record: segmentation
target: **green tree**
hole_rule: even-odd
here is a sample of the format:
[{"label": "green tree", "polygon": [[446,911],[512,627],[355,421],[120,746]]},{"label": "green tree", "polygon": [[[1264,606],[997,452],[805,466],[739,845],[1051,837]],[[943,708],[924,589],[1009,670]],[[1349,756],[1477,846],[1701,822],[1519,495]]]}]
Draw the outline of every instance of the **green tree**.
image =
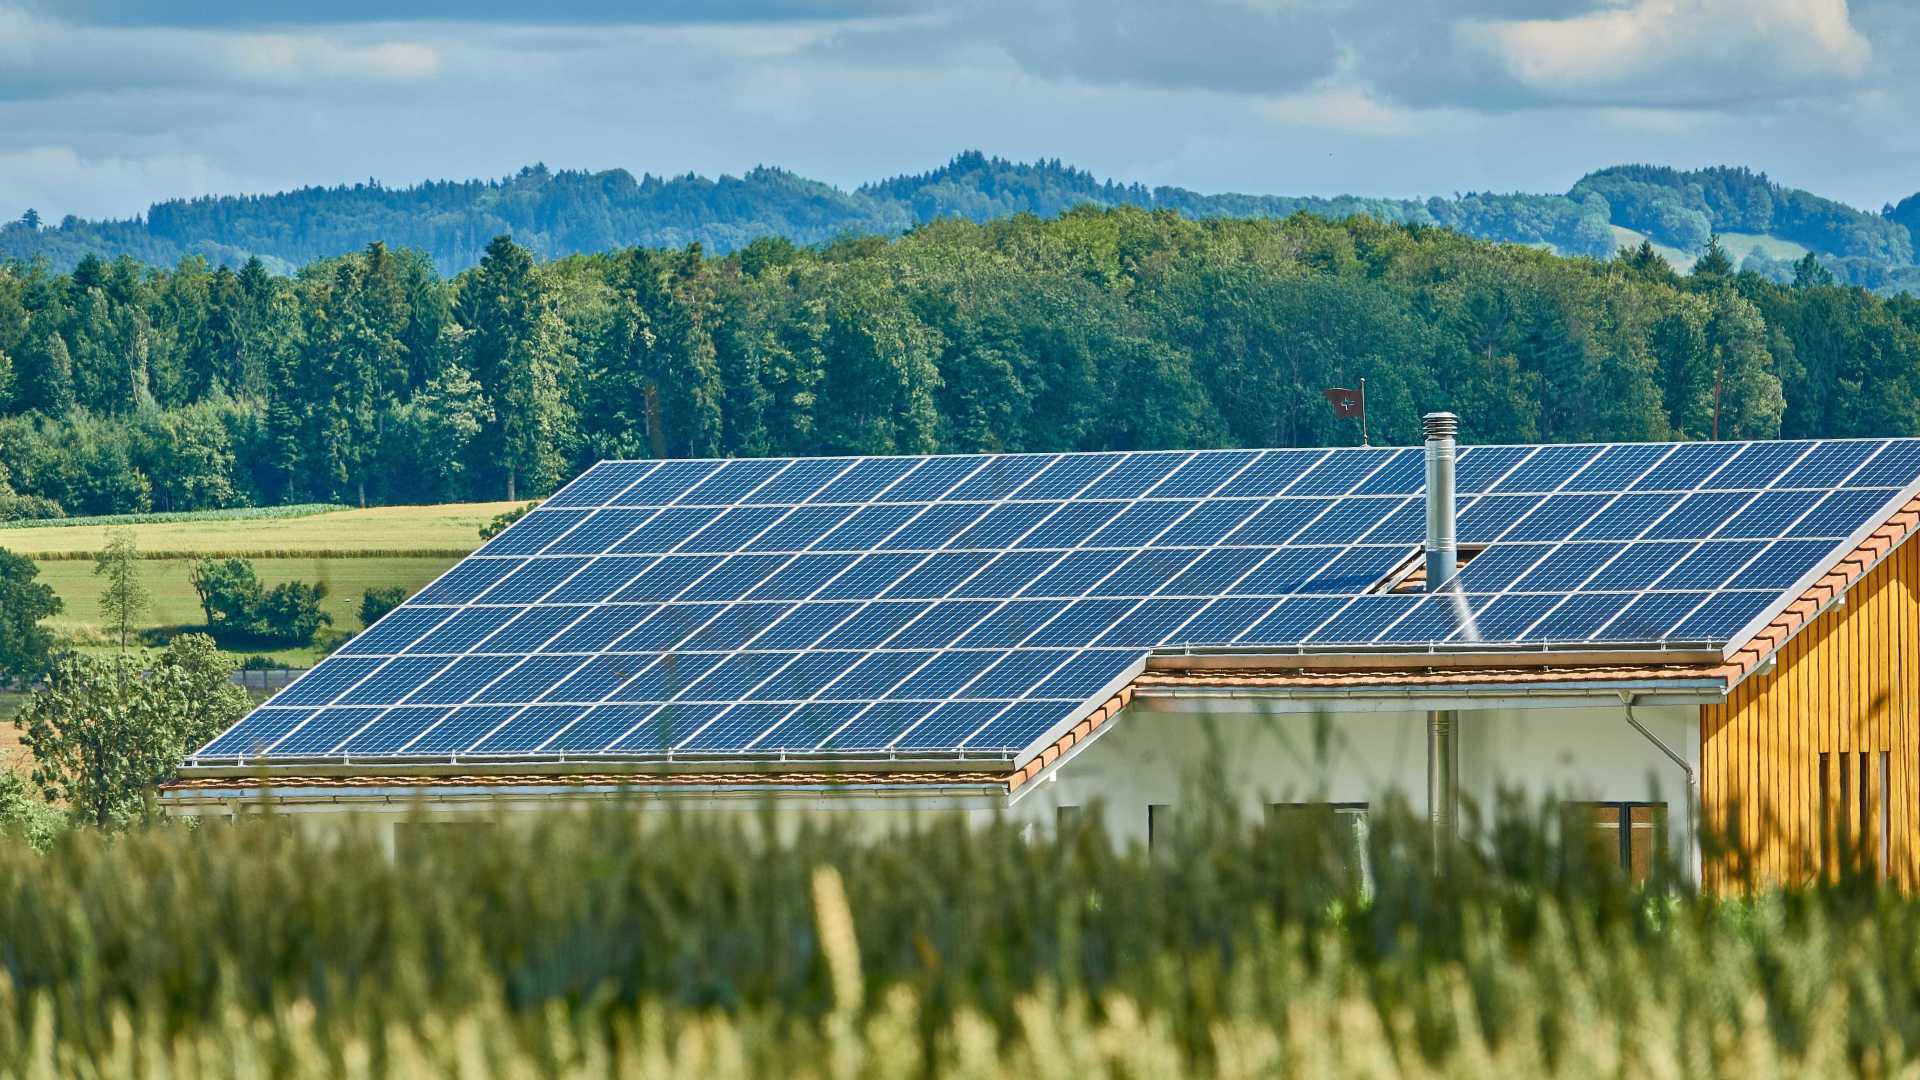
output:
[{"label": "green tree", "polygon": [[1731,290],[1724,289],[1713,293],[1706,337],[1716,369],[1721,378],[1719,438],[1753,439],[1778,437],[1785,404],[1781,381],[1775,371],[1765,323],[1755,305]]},{"label": "green tree", "polygon": [[31,340],[19,359],[16,378],[18,384],[15,399],[20,407],[38,411],[50,416],[63,416],[73,408],[76,402],[72,361],[67,344],[60,334],[50,331],[38,335]]},{"label": "green tree", "polygon": [[364,592],[357,612],[363,627],[369,627],[405,601],[410,592],[403,586],[395,585],[371,588]]},{"label": "green tree", "polygon": [[311,644],[322,628],[332,623],[332,616],[322,610],[322,604],[329,591],[325,583],[284,582],[266,591],[260,598],[252,619],[252,631],[257,637],[291,646],[305,646]]},{"label": "green tree", "polygon": [[197,594],[209,632],[215,636],[243,634],[249,631],[262,594],[262,589],[251,561],[240,558],[199,558],[191,564],[188,571],[190,585]]},{"label": "green tree", "polygon": [[104,659],[75,654],[57,664],[47,686],[34,694],[14,719],[33,761],[32,778],[46,799],[64,804],[77,820],[102,828],[124,827],[153,816],[153,791],[188,752],[240,718],[251,706],[246,693],[231,682],[232,662],[217,651],[210,637],[188,634],[173,639],[150,672],[140,672],[133,657],[123,654]]},{"label": "green tree", "polygon": [[472,444],[492,418],[491,408],[479,384],[459,365],[450,363],[394,412],[382,437],[382,465],[389,493],[425,502],[442,501],[458,497],[466,491]]},{"label": "green tree", "polygon": [[1814,253],[1809,252],[1794,263],[1793,287],[1802,289],[1807,288],[1832,287],[1836,282],[1832,271],[1822,264]]},{"label": "green tree", "polygon": [[107,544],[95,557],[94,576],[104,579],[99,600],[100,615],[115,634],[120,649],[124,652],[149,603],[149,593],[145,583],[134,533],[129,529],[122,528],[109,531]]},{"label": "green tree", "polygon": [[537,491],[549,490],[561,479],[574,433],[574,413],[563,388],[572,366],[566,347],[565,327],[554,310],[553,299],[541,281],[528,251],[501,235],[490,243],[480,265],[461,283],[455,317],[466,331],[467,366],[488,394],[493,418],[475,444],[479,460],[489,462],[503,481],[507,500],[515,500],[522,480]]},{"label": "green tree", "polygon": [[1696,280],[1709,283],[1725,279],[1733,275],[1735,268],[1731,260],[1720,243],[1719,235],[1715,233],[1709,237],[1705,248],[1694,264],[1691,274]]},{"label": "green tree", "polygon": [[35,581],[39,571],[33,561],[0,548],[0,686],[27,685],[47,672],[51,664],[55,640],[51,631],[40,625],[41,621],[62,611],[62,602],[49,586]]}]

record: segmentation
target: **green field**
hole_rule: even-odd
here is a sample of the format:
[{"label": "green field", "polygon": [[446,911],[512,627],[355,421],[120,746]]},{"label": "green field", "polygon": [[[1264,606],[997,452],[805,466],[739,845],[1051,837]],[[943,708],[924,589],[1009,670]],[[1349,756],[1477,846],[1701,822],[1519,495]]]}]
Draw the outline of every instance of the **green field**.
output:
[{"label": "green field", "polygon": [[[1690,270],[1697,258],[1695,254],[1654,242],[1653,249],[1677,272],[1684,273]],[[1627,227],[1615,225],[1608,225],[1615,238],[1616,248],[1621,249],[1637,248],[1641,242],[1649,239],[1645,234]],[[1740,256],[1735,257],[1735,262],[1746,253],[1743,248]]]},{"label": "green field", "polygon": [[[478,545],[478,529],[499,513],[521,504],[503,502],[369,508],[270,520],[167,521],[119,527],[131,530],[146,558],[217,556],[260,558],[310,556],[461,556]],[[0,547],[40,560],[91,559],[116,526],[53,526],[8,530],[0,535]]]},{"label": "green field", "polygon": [[[478,528],[515,503],[478,503],[348,510],[287,519],[161,521],[129,526],[145,557],[143,568],[152,599],[142,630],[168,631],[193,630],[203,625],[203,614],[187,576],[192,558],[203,556],[251,558],[264,586],[292,580],[325,583],[330,591],[324,606],[334,624],[314,647],[268,651],[239,648],[236,652],[260,652],[292,667],[308,666],[326,651],[326,640],[361,630],[357,610],[363,593],[374,586],[399,585],[416,591],[479,544]],[[98,615],[99,583],[90,560],[106,540],[109,526],[85,525],[12,529],[0,534],[0,547],[35,558],[42,580],[60,596],[66,609],[47,624],[85,649],[104,647],[108,641]]]},{"label": "green field", "polygon": [[1720,243],[1737,268],[1751,251],[1758,250],[1764,255],[1775,260],[1796,261],[1809,253],[1807,248],[1795,242],[1763,234],[1733,233],[1720,233]]}]

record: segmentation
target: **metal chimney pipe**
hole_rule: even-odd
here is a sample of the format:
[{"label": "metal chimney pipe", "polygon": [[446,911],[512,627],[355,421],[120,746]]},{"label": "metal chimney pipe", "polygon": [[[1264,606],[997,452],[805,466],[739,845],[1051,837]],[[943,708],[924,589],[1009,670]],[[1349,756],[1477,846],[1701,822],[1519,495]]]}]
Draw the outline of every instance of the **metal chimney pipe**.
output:
[{"label": "metal chimney pipe", "polygon": [[1424,415],[1427,516],[1425,547],[1427,591],[1437,591],[1452,581],[1457,567],[1457,540],[1455,518],[1455,466],[1458,417],[1451,412],[1437,412]]}]

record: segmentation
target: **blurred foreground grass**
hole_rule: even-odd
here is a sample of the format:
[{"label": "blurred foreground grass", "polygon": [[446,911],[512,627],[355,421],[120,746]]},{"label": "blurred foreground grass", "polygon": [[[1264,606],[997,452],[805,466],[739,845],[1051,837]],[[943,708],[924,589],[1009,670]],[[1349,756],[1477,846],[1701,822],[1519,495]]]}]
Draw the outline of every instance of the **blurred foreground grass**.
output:
[{"label": "blurred foreground grass", "polygon": [[703,819],[615,806],[518,825],[411,827],[393,854],[369,831],[310,840],[274,821],[158,830],[114,839],[69,833],[47,854],[0,848],[0,1069],[13,1076],[969,1076],[1751,1076],[1912,1074],[1920,1038],[1920,905],[1859,882],[1729,900],[1630,886],[1583,847],[1560,849],[1532,817],[1510,810],[1436,873],[1420,822],[1386,811],[1371,831],[1371,885],[1346,872],[1341,838],[1302,823],[1248,827],[1214,814],[1159,851],[1118,850],[1095,830],[1046,839],[931,820],[909,834],[873,839],[748,815]]}]

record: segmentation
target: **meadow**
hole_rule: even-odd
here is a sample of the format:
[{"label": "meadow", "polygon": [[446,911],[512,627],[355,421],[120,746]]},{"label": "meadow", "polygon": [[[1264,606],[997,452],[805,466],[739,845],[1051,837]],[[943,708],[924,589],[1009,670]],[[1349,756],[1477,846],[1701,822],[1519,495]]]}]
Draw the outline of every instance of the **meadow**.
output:
[{"label": "meadow", "polygon": [[1371,884],[1341,873],[1342,842],[1310,828],[1254,826],[1204,814],[1155,851],[1117,847],[1095,830],[1041,836],[933,819],[878,840],[819,825],[784,836],[753,811],[697,818],[615,804],[512,826],[405,825],[398,859],[367,829],[318,836],[271,819],[155,829],[118,838],[66,833],[44,854],[0,843],[0,1073],[25,1076],[1011,1077],[1660,1076],[1910,1075],[1920,1055],[1920,905],[1859,882],[1725,899],[1630,885],[1582,849],[1558,849],[1538,818],[1512,812],[1436,864],[1422,822],[1385,810],[1371,836]]},{"label": "meadow", "polygon": [[202,627],[204,617],[187,575],[192,560],[199,557],[240,557],[252,560],[262,583],[268,586],[291,580],[325,583],[330,591],[322,607],[335,621],[314,646],[267,650],[236,647],[235,652],[265,655],[288,666],[307,667],[325,653],[330,643],[362,628],[357,612],[362,594],[371,587],[399,585],[415,591],[479,545],[478,529],[513,503],[473,503],[339,510],[284,516],[251,513],[200,515],[149,515],[136,523],[59,525],[0,530],[0,547],[33,558],[40,571],[39,580],[55,589],[65,610],[46,624],[84,648],[102,648],[108,643],[98,615],[99,584],[91,560],[115,528],[132,531],[143,555],[143,572],[152,597],[141,630],[161,634]]}]

